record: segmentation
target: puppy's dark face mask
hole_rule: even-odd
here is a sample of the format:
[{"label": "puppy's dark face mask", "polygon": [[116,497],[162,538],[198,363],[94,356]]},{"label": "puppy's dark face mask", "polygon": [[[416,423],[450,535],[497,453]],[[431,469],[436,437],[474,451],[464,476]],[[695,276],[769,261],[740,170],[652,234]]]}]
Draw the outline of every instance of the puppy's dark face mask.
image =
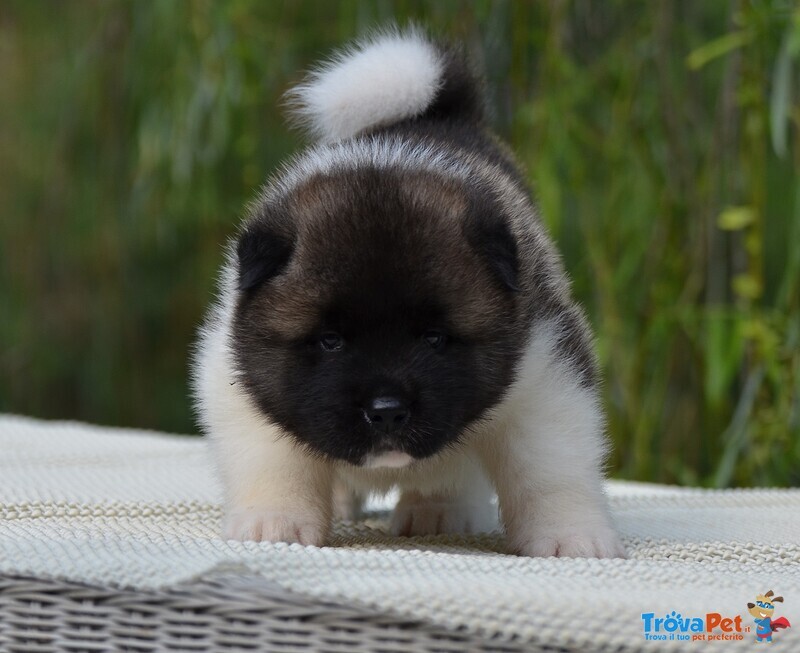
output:
[{"label": "puppy's dark face mask", "polygon": [[517,328],[516,301],[517,268],[515,243],[497,206],[489,199],[476,199],[454,182],[427,177],[363,170],[312,179],[282,201],[260,207],[238,240],[240,298],[234,315],[233,346],[242,381],[261,411],[312,452],[361,466],[387,453],[420,460],[457,444],[471,425],[500,400],[513,379],[514,365],[525,342]]}]

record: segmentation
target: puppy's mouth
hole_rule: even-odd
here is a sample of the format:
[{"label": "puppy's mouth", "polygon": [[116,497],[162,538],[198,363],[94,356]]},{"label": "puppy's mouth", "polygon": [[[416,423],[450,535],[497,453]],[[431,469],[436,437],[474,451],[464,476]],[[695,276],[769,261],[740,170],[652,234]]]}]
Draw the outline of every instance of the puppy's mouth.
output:
[{"label": "puppy's mouth", "polygon": [[365,468],[374,469],[380,468],[395,469],[403,468],[408,466],[415,461],[413,457],[406,453],[398,450],[383,450],[367,454],[364,458],[361,466]]}]

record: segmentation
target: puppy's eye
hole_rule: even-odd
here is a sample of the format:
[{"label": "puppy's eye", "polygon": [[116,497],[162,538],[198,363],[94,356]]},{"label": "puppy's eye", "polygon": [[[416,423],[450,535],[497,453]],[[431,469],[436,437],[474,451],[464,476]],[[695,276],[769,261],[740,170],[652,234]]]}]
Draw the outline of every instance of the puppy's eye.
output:
[{"label": "puppy's eye", "polygon": [[339,334],[332,332],[326,332],[321,335],[319,339],[320,347],[325,351],[331,352],[340,350],[343,346],[343,340]]},{"label": "puppy's eye", "polygon": [[447,342],[447,336],[442,332],[434,330],[428,330],[423,335],[423,339],[429,346],[435,350],[439,350],[443,349]]}]

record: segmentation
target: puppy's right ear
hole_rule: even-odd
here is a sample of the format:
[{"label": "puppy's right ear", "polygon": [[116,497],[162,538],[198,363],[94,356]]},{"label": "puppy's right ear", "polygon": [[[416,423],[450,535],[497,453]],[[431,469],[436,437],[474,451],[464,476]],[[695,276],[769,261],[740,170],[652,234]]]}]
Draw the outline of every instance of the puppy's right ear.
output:
[{"label": "puppy's right ear", "polygon": [[239,237],[237,246],[238,268],[239,272],[238,287],[240,291],[250,290],[281,273],[287,265],[293,251],[294,243],[286,234],[280,233],[270,226],[259,222],[247,226]]}]

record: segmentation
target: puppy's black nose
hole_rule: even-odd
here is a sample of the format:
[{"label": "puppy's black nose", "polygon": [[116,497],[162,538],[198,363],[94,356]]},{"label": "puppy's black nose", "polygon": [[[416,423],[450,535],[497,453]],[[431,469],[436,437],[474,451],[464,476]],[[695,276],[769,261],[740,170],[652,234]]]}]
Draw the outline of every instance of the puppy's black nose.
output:
[{"label": "puppy's black nose", "polygon": [[366,421],[374,428],[385,433],[393,432],[405,424],[409,416],[409,409],[405,401],[397,397],[389,396],[382,396],[374,399],[370,402],[364,411]]}]

